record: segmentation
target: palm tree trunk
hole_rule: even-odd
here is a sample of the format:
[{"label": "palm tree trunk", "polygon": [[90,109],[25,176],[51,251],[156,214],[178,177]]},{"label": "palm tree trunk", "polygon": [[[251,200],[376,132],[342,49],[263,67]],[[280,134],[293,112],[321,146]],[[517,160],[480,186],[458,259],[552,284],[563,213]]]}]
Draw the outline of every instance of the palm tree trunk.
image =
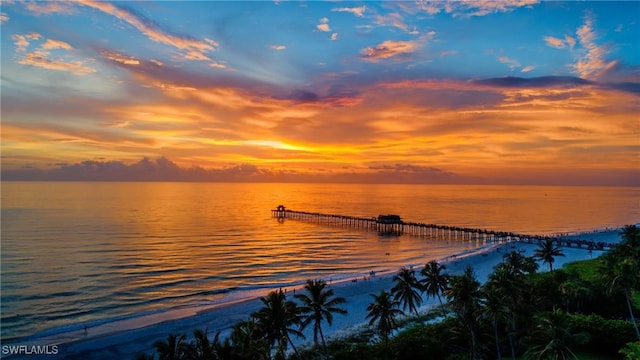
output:
[{"label": "palm tree trunk", "polygon": [[497,321],[494,317],[493,323],[494,329],[494,334],[496,347],[497,355],[498,360],[501,360],[501,353],[500,349],[498,331]]},{"label": "palm tree trunk", "polygon": [[299,359],[300,359],[300,356],[297,349],[291,339],[289,335],[287,333],[286,337],[289,343],[294,351],[294,352]]},{"label": "palm tree trunk", "polygon": [[325,339],[323,335],[322,329],[323,328],[319,327],[320,336],[322,341],[323,348],[326,352],[326,344]]},{"label": "palm tree trunk", "polygon": [[625,289],[625,295],[627,304],[631,319],[631,321],[634,327],[638,339],[640,339],[640,332],[634,316],[630,300],[630,296],[629,291],[628,289]]},{"label": "palm tree trunk", "polygon": [[516,359],[515,352],[515,348],[513,339],[513,335],[511,331],[509,330],[508,338],[509,338],[510,347],[512,359]]},{"label": "palm tree trunk", "polygon": [[472,355],[472,359],[474,360],[478,359],[477,352],[476,338],[476,334],[475,330],[472,325],[470,333],[471,331]]},{"label": "palm tree trunk", "polygon": [[437,293],[438,298],[441,308],[441,309],[443,313],[443,317],[446,317],[446,313],[444,308],[444,304],[443,303],[440,295],[438,294]]},{"label": "palm tree trunk", "polygon": [[385,336],[385,360],[388,360],[389,355],[388,342],[388,336],[389,335]]}]

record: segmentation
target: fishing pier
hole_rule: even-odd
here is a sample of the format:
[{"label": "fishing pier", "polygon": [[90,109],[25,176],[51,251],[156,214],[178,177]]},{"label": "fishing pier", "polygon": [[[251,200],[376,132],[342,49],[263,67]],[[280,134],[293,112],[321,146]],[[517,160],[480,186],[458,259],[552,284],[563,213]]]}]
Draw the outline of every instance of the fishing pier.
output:
[{"label": "fishing pier", "polygon": [[345,215],[289,210],[284,205],[280,205],[275,209],[271,210],[272,217],[282,221],[286,219],[310,222],[330,226],[336,226],[353,229],[360,229],[368,231],[375,231],[384,236],[399,236],[404,234],[413,236],[449,240],[475,241],[504,243],[511,242],[519,242],[538,243],[550,239],[559,246],[568,247],[574,247],[597,250],[603,250],[608,248],[609,244],[598,243],[573,237],[535,235],[462,227],[412,222],[406,222],[398,215],[380,215],[376,217],[361,217]]}]

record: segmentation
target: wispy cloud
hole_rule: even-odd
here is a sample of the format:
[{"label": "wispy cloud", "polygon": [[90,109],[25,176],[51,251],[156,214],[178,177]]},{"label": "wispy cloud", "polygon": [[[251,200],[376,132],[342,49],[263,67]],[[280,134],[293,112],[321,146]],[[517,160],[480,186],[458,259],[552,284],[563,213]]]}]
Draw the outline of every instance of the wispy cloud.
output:
[{"label": "wispy cloud", "polygon": [[45,15],[57,13],[66,14],[71,14],[75,13],[74,6],[73,2],[56,1],[29,1],[24,3],[27,10],[36,15]]},{"label": "wispy cloud", "polygon": [[42,45],[42,49],[52,50],[53,49],[61,49],[70,50],[73,48],[69,44],[63,41],[49,39]]},{"label": "wispy cloud", "polygon": [[6,13],[2,12],[1,14],[0,12],[0,23],[3,23],[9,20],[9,16]]},{"label": "wispy cloud", "polygon": [[422,0],[417,2],[419,8],[431,15],[434,15],[443,12],[451,14],[455,17],[464,17],[483,16],[495,13],[508,12],[521,7],[531,6],[540,2],[537,0],[504,0],[500,1],[486,0],[463,0],[450,2],[446,2],[438,0],[433,1],[427,0]]},{"label": "wispy cloud", "polygon": [[[97,71],[92,67],[87,65],[84,61],[71,59],[67,52],[73,49],[71,45],[63,41],[51,39],[48,39],[33,51],[28,51],[32,41],[37,41],[44,38],[38,33],[33,32],[25,35],[15,34],[12,37],[16,48],[16,52],[19,56],[18,63],[24,65],[28,65],[51,70],[71,72],[76,75],[85,75]],[[65,57],[52,57],[51,50],[61,50],[66,52]]]},{"label": "wispy cloud", "polygon": [[30,44],[30,40],[37,40],[41,38],[41,35],[33,32],[28,34],[23,35],[17,34],[12,35],[12,39],[14,40],[14,44],[16,47],[16,51],[19,52],[25,52],[29,46]]},{"label": "wispy cloud", "polygon": [[558,49],[563,49],[568,47],[569,49],[573,49],[576,43],[576,39],[568,35],[566,35],[564,39],[562,39],[551,36],[544,37],[543,39],[548,46]]},{"label": "wispy cloud", "polygon": [[513,70],[521,66],[520,62],[514,59],[509,58],[504,56],[501,56],[497,59],[502,63],[507,64],[511,70]]},{"label": "wispy cloud", "polygon": [[391,26],[402,30],[406,32],[410,32],[409,26],[406,24],[402,15],[396,12],[397,13],[390,13],[386,15],[377,15],[375,18],[375,23],[380,26]]},{"label": "wispy cloud", "polygon": [[286,49],[286,46],[284,45],[271,45],[270,47],[272,50],[281,51]]},{"label": "wispy cloud", "polygon": [[528,72],[529,72],[535,69],[535,66],[527,66],[523,68],[522,67],[521,72],[525,73]]},{"label": "wispy cloud", "polygon": [[388,40],[374,47],[368,47],[361,50],[360,58],[367,61],[375,62],[397,56],[399,55],[408,54],[415,52],[419,46],[417,41],[398,41]]},{"label": "wispy cloud", "polygon": [[334,33],[332,34],[330,39],[333,41],[337,40],[338,38],[338,33]]},{"label": "wispy cloud", "polygon": [[207,54],[213,51],[218,47],[218,43],[212,39],[206,38],[202,40],[195,39],[187,36],[178,36],[165,32],[134,14],[128,11],[110,3],[100,1],[86,0],[80,0],[78,3],[98,10],[115,17],[131,25],[153,41],[174,47],[180,50],[184,59],[188,60],[209,61],[213,61]]},{"label": "wispy cloud", "polygon": [[331,30],[331,29],[328,23],[329,23],[329,19],[325,17],[324,17],[320,19],[320,23],[317,25],[316,26],[317,29],[324,32],[330,32]]},{"label": "wispy cloud", "polygon": [[595,41],[597,37],[593,25],[593,21],[591,16],[587,15],[584,20],[584,24],[577,29],[577,34],[582,50],[577,61],[573,66],[574,71],[584,78],[596,78],[604,72],[616,65],[618,61],[608,61],[604,59],[608,52],[607,47],[600,45]]},{"label": "wispy cloud", "polygon": [[102,56],[112,61],[114,61],[124,65],[140,65],[141,61],[138,59],[134,57],[125,56],[125,55],[115,52],[103,51]]},{"label": "wispy cloud", "polygon": [[561,49],[565,48],[566,46],[565,41],[561,39],[550,36],[548,36],[543,38],[547,45],[554,48]]},{"label": "wispy cloud", "polygon": [[95,69],[87,65],[81,61],[70,61],[60,58],[51,58],[48,52],[38,50],[27,54],[17,62],[24,65],[29,65],[51,70],[63,71],[67,71],[77,75],[84,75],[92,73],[96,71]]},{"label": "wispy cloud", "polygon": [[366,9],[366,5],[364,5],[360,7],[346,8],[348,7],[334,8],[333,7],[332,11],[337,12],[348,12],[353,14],[359,17],[363,17]]}]

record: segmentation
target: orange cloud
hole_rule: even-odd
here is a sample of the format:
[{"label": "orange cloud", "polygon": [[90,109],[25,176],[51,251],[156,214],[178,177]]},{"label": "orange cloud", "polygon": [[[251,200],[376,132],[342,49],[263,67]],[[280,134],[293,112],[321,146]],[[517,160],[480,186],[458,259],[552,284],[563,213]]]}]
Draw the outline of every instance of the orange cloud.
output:
[{"label": "orange cloud", "polygon": [[43,38],[40,34],[33,32],[25,35],[15,34],[12,36],[17,53],[21,56],[18,61],[18,64],[34,66],[46,69],[60,71],[67,71],[77,75],[84,75],[95,72],[95,69],[85,64],[85,62],[80,60],[73,60],[62,58],[52,58],[49,50],[73,50],[71,45],[63,41],[48,39],[36,49],[30,52],[27,52],[31,44],[30,41],[39,40]]},{"label": "orange cloud", "polygon": [[77,75],[84,75],[92,73],[96,71],[95,69],[86,65],[81,61],[69,61],[59,58],[49,58],[49,53],[44,51],[37,50],[26,54],[23,58],[18,61],[19,64],[35,66],[38,67],[51,70],[63,71],[67,71]]},{"label": "orange cloud", "polygon": [[328,25],[329,19],[325,17],[324,17],[320,19],[320,24],[316,25],[316,28],[321,31],[324,32],[330,32],[331,30],[329,24]]},{"label": "orange cloud", "polygon": [[102,54],[104,57],[110,60],[126,65],[140,65],[141,63],[142,62],[138,59],[133,57],[126,56],[116,52],[103,51]]},{"label": "orange cloud", "polygon": [[544,37],[544,40],[548,46],[560,49],[562,49],[566,47],[565,41],[551,36],[546,36],[548,37]]},{"label": "orange cloud", "polygon": [[54,49],[61,49],[70,50],[73,48],[69,44],[63,41],[49,39],[40,47],[43,49],[49,50]]}]

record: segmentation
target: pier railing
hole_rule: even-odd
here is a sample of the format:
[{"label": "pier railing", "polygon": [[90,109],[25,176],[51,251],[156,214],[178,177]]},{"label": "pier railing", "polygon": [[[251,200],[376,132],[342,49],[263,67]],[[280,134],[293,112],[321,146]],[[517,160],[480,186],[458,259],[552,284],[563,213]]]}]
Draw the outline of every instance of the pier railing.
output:
[{"label": "pier railing", "polygon": [[541,235],[521,234],[517,233],[482,229],[403,221],[399,215],[380,215],[376,217],[361,217],[346,215],[290,210],[281,205],[271,211],[272,217],[282,221],[286,219],[310,222],[332,226],[339,226],[344,228],[359,229],[377,232],[381,235],[392,235],[399,236],[404,234],[414,236],[451,240],[460,240],[505,243],[510,242],[518,242],[539,243],[550,239],[559,246],[568,247],[574,247],[597,250],[604,250],[609,248],[610,244],[581,239],[576,237],[570,237]]}]

